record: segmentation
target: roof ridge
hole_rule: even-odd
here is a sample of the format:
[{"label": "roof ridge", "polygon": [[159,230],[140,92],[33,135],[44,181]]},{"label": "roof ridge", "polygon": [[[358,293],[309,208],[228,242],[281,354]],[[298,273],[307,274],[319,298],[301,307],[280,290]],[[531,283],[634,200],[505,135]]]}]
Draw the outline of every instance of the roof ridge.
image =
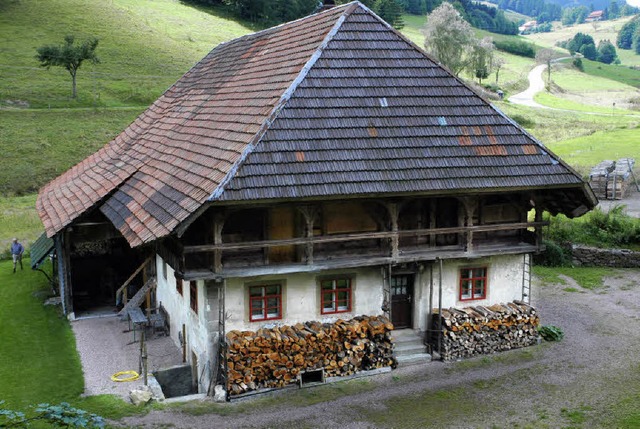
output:
[{"label": "roof ridge", "polygon": [[[329,43],[333,38],[347,18],[355,10],[359,7],[369,10],[358,1],[354,1],[343,6],[345,10],[337,19],[334,25],[292,82],[289,86],[283,93],[269,115],[263,122],[255,136],[247,146],[239,158],[234,164],[206,201],[210,201],[218,199],[224,192],[226,186],[235,176],[241,166],[249,155],[261,140],[282,109],[300,84],[304,80],[311,69],[320,57]],[[319,15],[315,14],[310,16]],[[335,8],[329,10],[335,10]]]}]

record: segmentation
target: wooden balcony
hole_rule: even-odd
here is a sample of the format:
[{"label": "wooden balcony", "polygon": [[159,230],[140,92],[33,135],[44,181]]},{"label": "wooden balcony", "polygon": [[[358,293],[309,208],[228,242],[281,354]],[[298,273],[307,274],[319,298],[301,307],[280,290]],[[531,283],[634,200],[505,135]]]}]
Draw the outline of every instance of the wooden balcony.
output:
[{"label": "wooden balcony", "polygon": [[[183,275],[186,280],[196,279],[215,279],[301,272],[312,272],[321,270],[383,265],[456,258],[473,258],[501,254],[517,254],[541,251],[541,230],[548,222],[532,222],[510,223],[443,228],[386,231],[304,237],[289,239],[183,246],[178,257]],[[276,260],[272,258],[276,249],[284,250],[288,257]]]}]

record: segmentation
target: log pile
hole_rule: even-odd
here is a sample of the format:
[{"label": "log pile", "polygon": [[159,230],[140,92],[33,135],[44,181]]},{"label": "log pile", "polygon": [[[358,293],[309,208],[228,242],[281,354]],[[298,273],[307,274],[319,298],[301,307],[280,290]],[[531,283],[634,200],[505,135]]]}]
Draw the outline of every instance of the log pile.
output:
[{"label": "log pile", "polygon": [[631,186],[635,184],[635,178],[633,174],[633,169],[636,161],[632,158],[623,158],[616,161],[603,161],[593,168],[590,173],[590,179],[589,183],[597,197],[603,199],[614,199],[618,200],[626,197],[629,191]]},{"label": "log pile", "polygon": [[479,306],[457,309],[451,308],[442,310],[441,319],[436,308],[432,323],[434,335],[429,339],[435,351],[438,347],[438,328],[440,318],[442,323],[442,341],[441,358],[446,361],[502,351],[529,346],[537,343],[539,335],[537,328],[539,324],[539,318],[535,308],[521,301],[514,301],[513,303],[499,304],[487,307]]},{"label": "log pile", "polygon": [[297,382],[299,374],[305,371],[323,369],[327,377],[351,375],[358,371],[396,365],[390,333],[393,328],[392,324],[385,316],[360,316],[347,321],[339,320],[334,323],[322,323],[315,321],[252,331],[231,331],[226,336],[228,347],[227,361],[228,369],[228,390],[230,395],[236,395],[261,388],[274,388]]}]

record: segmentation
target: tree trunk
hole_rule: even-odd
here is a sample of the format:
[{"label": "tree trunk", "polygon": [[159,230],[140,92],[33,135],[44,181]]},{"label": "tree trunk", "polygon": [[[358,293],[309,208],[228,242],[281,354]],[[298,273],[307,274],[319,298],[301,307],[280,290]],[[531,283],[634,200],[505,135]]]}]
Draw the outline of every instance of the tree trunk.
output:
[{"label": "tree trunk", "polygon": [[72,80],[72,99],[76,99],[77,94],[76,83],[76,74],[75,72],[71,72]]}]

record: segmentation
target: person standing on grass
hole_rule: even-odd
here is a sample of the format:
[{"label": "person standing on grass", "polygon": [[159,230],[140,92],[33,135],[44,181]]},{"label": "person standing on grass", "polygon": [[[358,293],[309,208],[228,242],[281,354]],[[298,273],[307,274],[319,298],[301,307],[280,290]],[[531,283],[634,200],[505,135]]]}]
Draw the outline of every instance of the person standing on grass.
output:
[{"label": "person standing on grass", "polygon": [[19,262],[21,270],[23,270],[22,257],[24,252],[24,248],[22,244],[18,242],[18,238],[13,238],[11,248],[11,253],[13,260],[13,273],[17,272],[16,271],[17,263]]}]

